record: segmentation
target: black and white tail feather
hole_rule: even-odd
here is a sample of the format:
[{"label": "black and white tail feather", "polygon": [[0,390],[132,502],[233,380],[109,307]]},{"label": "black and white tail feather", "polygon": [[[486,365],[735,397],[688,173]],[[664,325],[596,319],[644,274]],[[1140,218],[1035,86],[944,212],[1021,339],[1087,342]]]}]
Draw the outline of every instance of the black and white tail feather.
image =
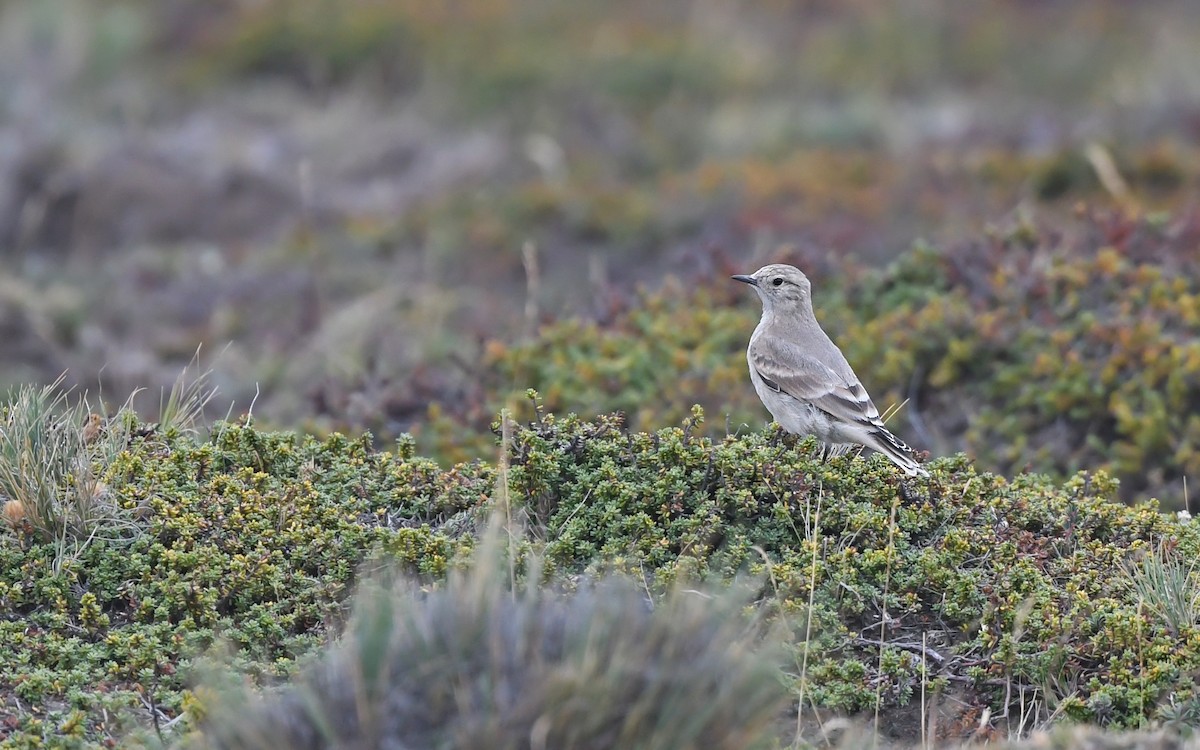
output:
[{"label": "black and white tail feather", "polygon": [[875,439],[875,443],[869,446],[883,454],[910,476],[929,476],[928,472],[918,464],[914,457],[915,451],[909,446],[885,428],[882,424],[878,424],[869,434]]}]

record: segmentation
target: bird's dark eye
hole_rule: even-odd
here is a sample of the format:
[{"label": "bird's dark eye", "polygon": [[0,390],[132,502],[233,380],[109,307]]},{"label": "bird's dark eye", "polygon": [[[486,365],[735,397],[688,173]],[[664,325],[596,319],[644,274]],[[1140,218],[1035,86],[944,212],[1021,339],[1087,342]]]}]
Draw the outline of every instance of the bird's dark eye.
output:
[{"label": "bird's dark eye", "polygon": [[777,277],[773,279],[772,284],[777,287],[778,287],[782,285],[784,281],[781,277]]}]

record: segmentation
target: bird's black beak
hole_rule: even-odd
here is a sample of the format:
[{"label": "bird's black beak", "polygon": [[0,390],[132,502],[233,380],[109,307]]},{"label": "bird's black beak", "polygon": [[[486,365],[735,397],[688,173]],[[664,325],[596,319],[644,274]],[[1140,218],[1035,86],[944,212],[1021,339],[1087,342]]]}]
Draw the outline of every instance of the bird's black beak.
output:
[{"label": "bird's black beak", "polygon": [[758,280],[752,276],[746,275],[734,275],[730,277],[734,280],[754,286],[758,286]]}]

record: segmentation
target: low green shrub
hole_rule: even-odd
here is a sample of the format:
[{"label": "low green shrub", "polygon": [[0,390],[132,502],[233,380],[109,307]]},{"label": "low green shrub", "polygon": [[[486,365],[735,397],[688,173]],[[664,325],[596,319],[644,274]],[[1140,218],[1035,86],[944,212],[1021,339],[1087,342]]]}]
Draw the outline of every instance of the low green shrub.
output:
[{"label": "low green shrub", "polygon": [[368,435],[353,441],[337,435],[321,442],[288,434],[264,434],[247,425],[219,424],[207,440],[176,432],[136,438],[106,469],[104,477],[114,502],[141,525],[138,538],[118,545],[99,538],[55,570],[56,544],[19,530],[0,536],[0,696],[0,741],[50,741],[67,724],[92,741],[113,740],[148,719],[167,721],[181,710],[185,700],[184,673],[195,658],[220,641],[233,646],[236,669],[258,678],[289,674],[296,658],[323,642],[329,626],[341,620],[344,599],[360,567],[372,559],[390,560],[417,575],[440,580],[453,560],[472,545],[472,537],[460,531],[453,538],[432,528],[473,512],[493,487],[490,468],[480,465],[444,469],[409,454],[373,453]]},{"label": "low green shrub", "polygon": [[[559,606],[551,594],[532,593],[532,584],[565,585],[605,573],[632,577],[656,603],[677,589],[719,588],[742,576],[759,582],[753,610],[785,634],[787,666],[780,675],[801,705],[802,731],[835,714],[880,718],[881,729],[913,741],[895,718],[939,705],[941,738],[963,738],[984,725],[1013,734],[1060,718],[1115,727],[1187,726],[1200,699],[1193,676],[1200,667],[1200,624],[1162,614],[1141,576],[1147,554],[1171,566],[1200,556],[1200,525],[1161,513],[1154,502],[1131,507],[1115,502],[1116,482],[1100,471],[1060,483],[1032,474],[1007,479],[978,470],[962,455],[934,459],[929,480],[906,480],[879,456],[819,459],[817,445],[768,430],[711,439],[699,408],[678,427],[649,432],[629,430],[620,414],[590,419],[553,416],[535,402],[530,423],[509,428],[507,459],[498,469],[479,462],[446,468],[415,456],[411,439],[384,453],[371,448],[370,437],[315,439],[220,422],[206,438],[176,432],[136,436],[103,475],[116,502],[141,524],[142,534],[125,545],[97,540],[55,572],[53,545],[19,529],[0,534],[0,741],[11,747],[112,745],[157,727],[168,743],[221,706],[210,689],[188,690],[198,659],[223,643],[230,672],[263,686],[293,675],[345,622],[348,596],[363,570],[397,566],[427,591],[441,590],[455,570],[472,565],[481,520],[500,497],[526,533],[515,536],[513,577],[551,610]],[[1196,583],[1184,574],[1173,590]]]},{"label": "low green shrub", "polygon": [[[965,450],[983,467],[1007,474],[1028,467],[1063,478],[1078,470],[1105,468],[1121,479],[1125,499],[1148,494],[1175,508],[1183,507],[1182,478],[1200,476],[1200,346],[1194,334],[1200,324],[1200,264],[1192,250],[1200,241],[1200,211],[1172,219],[1084,211],[1071,231],[1020,223],[973,242],[939,248],[921,244],[884,269],[839,261],[835,269],[823,256],[793,252],[773,260],[792,261],[813,275],[817,316],[857,370],[881,408],[908,400],[892,425],[908,441],[940,455]],[[496,413],[519,388],[536,387],[550,410],[595,414],[621,410],[635,429],[680,421],[695,402],[723,418],[710,426],[710,436],[760,425],[767,417],[749,383],[743,352],[758,315],[757,303],[721,274],[684,283],[670,282],[609,315],[603,322],[568,319],[545,325],[532,341],[487,344],[477,370],[489,408],[473,412]],[[463,412],[449,402],[439,403],[422,435],[433,437],[427,448],[452,456],[481,450],[482,424],[464,430]]]},{"label": "low green shrub", "polygon": [[806,666],[800,689],[818,706],[850,713],[911,706],[922,689],[943,694],[969,688],[962,711],[1016,717],[1034,701],[1049,715],[1121,727],[1142,726],[1163,706],[1200,701],[1192,676],[1200,665],[1200,623],[1171,623],[1149,607],[1125,564],[1166,544],[1173,559],[1190,560],[1200,553],[1200,526],[1162,514],[1154,502],[1129,508],[1116,502],[1117,483],[1103,473],[1077,475],[1060,486],[1041,476],[1019,475],[1011,480],[978,471],[961,455],[932,461],[929,482],[906,481],[881,458],[841,457],[822,463],[811,440],[796,444],[771,431],[713,441],[699,434],[699,413],[681,427],[649,433],[627,432],[618,417],[556,419],[548,414],[515,436],[511,489],[529,511],[552,569],[564,574],[610,566],[645,573],[651,584],[662,587],[679,578],[728,578],[740,569],[762,574],[771,582],[760,605],[795,617],[797,659]]}]

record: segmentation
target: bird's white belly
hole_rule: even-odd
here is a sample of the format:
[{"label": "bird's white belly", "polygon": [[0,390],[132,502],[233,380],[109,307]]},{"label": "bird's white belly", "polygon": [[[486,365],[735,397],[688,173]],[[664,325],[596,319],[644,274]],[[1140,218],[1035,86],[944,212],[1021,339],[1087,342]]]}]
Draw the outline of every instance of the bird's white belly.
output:
[{"label": "bird's white belly", "polygon": [[801,401],[768,387],[752,366],[750,372],[753,385],[758,395],[776,422],[782,426],[787,432],[803,436],[813,435],[823,442],[832,443],[842,442],[828,414],[807,402]]}]

